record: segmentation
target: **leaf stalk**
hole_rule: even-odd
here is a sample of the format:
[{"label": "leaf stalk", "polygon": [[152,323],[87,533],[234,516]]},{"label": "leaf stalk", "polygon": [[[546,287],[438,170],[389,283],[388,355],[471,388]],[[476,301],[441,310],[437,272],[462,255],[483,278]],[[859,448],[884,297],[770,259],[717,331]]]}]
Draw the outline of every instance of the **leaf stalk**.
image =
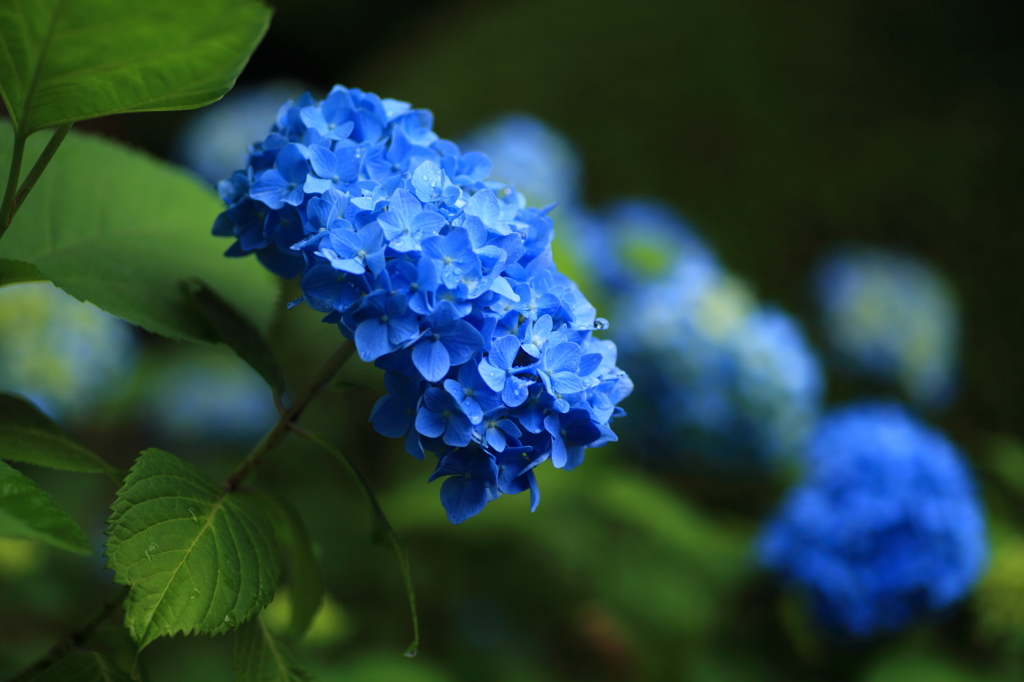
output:
[{"label": "leaf stalk", "polygon": [[39,179],[45,169],[72,128],[72,122],[59,126],[54,132],[43,151],[32,167],[19,188],[18,184],[27,136],[23,136],[20,132],[15,132],[15,145],[8,182],[0,212],[0,239],[4,235],[18,210]]},{"label": "leaf stalk", "polygon": [[15,198],[17,193],[27,136],[22,135],[21,131],[15,130],[14,141],[8,179],[3,199],[0,205],[0,239],[4,235],[13,219]]},{"label": "leaf stalk", "polygon": [[282,415],[275,425],[248,454],[224,483],[224,488],[229,491],[235,490],[252,470],[259,464],[263,457],[284,439],[307,406],[330,382],[334,376],[355,352],[355,344],[346,340],[319,369],[308,387]]}]

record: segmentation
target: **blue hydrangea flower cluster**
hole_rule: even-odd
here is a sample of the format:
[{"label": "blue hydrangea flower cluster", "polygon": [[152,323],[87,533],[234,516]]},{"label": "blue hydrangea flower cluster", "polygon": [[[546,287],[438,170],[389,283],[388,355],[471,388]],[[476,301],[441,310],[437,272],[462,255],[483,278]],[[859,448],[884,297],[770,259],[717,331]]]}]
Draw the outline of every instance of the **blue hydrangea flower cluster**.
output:
[{"label": "blue hydrangea flower cluster", "polygon": [[489,500],[530,489],[533,508],[540,499],[532,468],[549,458],[556,468],[572,469],[582,462],[585,450],[616,439],[609,422],[623,412],[616,404],[633,389],[629,378],[616,367],[616,345],[592,335],[605,324],[575,284],[556,269],[551,256],[552,222],[544,210],[528,207],[521,193],[489,179],[490,160],[480,152],[462,153],[457,145],[433,133],[431,112],[338,85],[319,103],[307,94],[283,106],[268,137],[250,148],[249,165],[218,186],[228,208],[216,222],[213,233],[237,238],[227,255],[255,253],[268,268],[285,277],[300,274],[304,300],[355,342],[359,357],[386,369],[387,394],[375,405],[370,419],[381,434],[404,439],[407,452],[421,459],[427,450],[441,457],[432,479],[446,475],[440,494],[450,520],[456,524],[481,511]]},{"label": "blue hydrangea flower cluster", "polygon": [[761,562],[809,595],[822,624],[837,634],[859,637],[897,631],[915,619],[944,610],[965,595],[977,581],[986,562],[987,550],[983,513],[969,472],[956,448],[941,433],[921,423],[897,403],[865,402],[838,409],[822,419],[808,445],[806,477],[788,496],[775,516],[767,524],[757,544]]},{"label": "blue hydrangea flower cluster", "polygon": [[814,278],[815,292],[826,337],[839,361],[839,368],[855,374],[900,387],[908,398],[919,407],[937,409],[948,405],[955,393],[960,337],[959,311],[950,285],[938,272],[918,259],[881,249],[845,248],[825,258],[816,269]]},{"label": "blue hydrangea flower cluster", "polygon": [[126,380],[135,369],[138,346],[130,325],[88,303],[82,303],[47,281],[0,286],[0,391],[9,391],[25,395],[51,417],[64,422],[85,422],[104,401],[118,398],[127,384]]},{"label": "blue hydrangea flower cluster", "polygon": [[656,234],[634,238],[640,243],[667,244],[661,251],[675,254],[673,264],[662,277],[647,280],[642,274],[630,275],[634,266],[621,268],[622,294],[616,310],[629,315],[632,325],[617,328],[615,338],[621,350],[621,362],[639,387],[634,402],[653,418],[641,429],[630,429],[629,434],[652,464],[686,468],[708,468],[721,473],[758,472],[799,451],[820,410],[824,381],[819,363],[794,319],[775,307],[760,305],[748,287],[722,267],[710,250],[680,224],[673,234],[674,247]]}]

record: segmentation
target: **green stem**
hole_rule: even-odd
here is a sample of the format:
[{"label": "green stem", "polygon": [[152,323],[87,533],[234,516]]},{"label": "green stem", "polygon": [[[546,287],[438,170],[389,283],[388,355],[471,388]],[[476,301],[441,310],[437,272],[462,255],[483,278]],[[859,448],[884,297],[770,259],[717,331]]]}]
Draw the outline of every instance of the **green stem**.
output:
[{"label": "green stem", "polygon": [[313,399],[330,381],[355,351],[355,344],[346,340],[320,368],[306,391],[298,397],[291,407],[283,414],[275,425],[251,451],[224,483],[224,488],[229,491],[236,489],[250,472],[257,466],[264,456],[283,440],[291,429],[291,425],[295,422]]},{"label": "green stem", "polygon": [[43,670],[49,667],[65,654],[70,648],[80,646],[90,638],[98,628],[124,600],[130,589],[126,586],[121,588],[112,598],[103,604],[97,612],[87,623],[53,646],[46,654],[20,673],[8,682],[18,682],[27,681]]},{"label": "green stem", "polygon": [[0,205],[0,239],[5,233],[13,218],[15,197],[17,193],[25,147],[26,137],[15,131],[13,148],[8,179],[3,199]]},{"label": "green stem", "polygon": [[11,212],[10,219],[12,219],[41,175],[63,141],[67,136],[72,127],[72,122],[59,126],[49,140],[46,147],[29,172],[22,184],[15,197]]}]

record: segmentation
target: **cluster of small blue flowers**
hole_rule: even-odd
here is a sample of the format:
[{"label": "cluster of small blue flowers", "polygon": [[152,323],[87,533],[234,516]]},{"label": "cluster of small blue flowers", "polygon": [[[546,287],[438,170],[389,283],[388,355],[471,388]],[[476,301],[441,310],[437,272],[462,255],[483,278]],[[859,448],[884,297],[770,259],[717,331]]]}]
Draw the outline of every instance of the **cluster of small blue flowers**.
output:
[{"label": "cluster of small blue flowers", "polygon": [[840,369],[900,387],[910,400],[920,407],[935,409],[945,407],[954,397],[959,353],[960,324],[958,308],[950,285],[937,271],[917,259],[880,249],[845,248],[825,258],[815,270],[814,285],[826,338],[838,358]]},{"label": "cluster of small blue flowers", "polygon": [[[658,214],[651,211],[639,213],[647,219],[632,227],[633,237],[623,227],[618,230],[643,248],[648,258],[670,259],[671,267],[661,266],[663,275],[645,279],[641,261],[622,263],[616,280],[624,294],[616,310],[629,315],[633,325],[617,328],[615,338],[621,350],[622,363],[639,387],[635,401],[646,403],[643,409],[656,416],[657,429],[631,430],[630,435],[646,442],[642,450],[653,463],[691,468],[709,467],[716,471],[751,472],[761,470],[798,451],[820,412],[824,381],[818,360],[793,319],[777,308],[759,305],[749,288],[722,267],[710,249],[679,222],[669,227],[652,219]],[[654,231],[644,228],[645,222],[659,226]],[[701,455],[697,459],[679,454]]]},{"label": "cluster of small blue flowers", "polygon": [[956,448],[940,433],[919,422],[897,403],[865,402],[838,409],[822,419],[809,443],[806,478],[792,491],[759,539],[760,562],[803,590],[812,599],[821,622],[837,634],[859,637],[896,631],[917,618],[944,610],[965,595],[979,578],[987,556],[983,513],[968,471]]},{"label": "cluster of small blue flowers", "polygon": [[606,250],[614,254],[598,272],[597,276],[603,288],[614,292],[631,291],[647,282],[666,279],[680,261],[715,261],[715,256],[712,250],[684,218],[669,206],[661,202],[648,199],[622,199],[612,203],[595,216],[596,226],[590,229],[597,234],[592,240],[605,242],[592,248]]},{"label": "cluster of small blue flowers", "polygon": [[557,271],[551,256],[552,222],[543,210],[527,207],[522,194],[488,179],[490,160],[480,152],[461,153],[457,145],[433,133],[431,112],[337,85],[321,103],[307,95],[282,107],[270,135],[250,148],[249,165],[219,186],[228,207],[214,226],[214,234],[237,237],[227,256],[254,252],[267,267],[286,278],[300,273],[304,300],[354,341],[360,357],[386,369],[387,394],[375,405],[370,419],[381,434],[404,438],[407,451],[421,459],[428,450],[441,458],[431,479],[448,475],[440,494],[450,520],[456,524],[475,514],[497,496],[530,490],[534,509],[539,498],[532,468],[549,458],[555,467],[570,469],[582,463],[585,447],[596,447],[616,438],[608,423],[623,412],[615,405],[633,389],[628,377],[616,367],[616,345],[592,334],[606,325],[572,281]]}]

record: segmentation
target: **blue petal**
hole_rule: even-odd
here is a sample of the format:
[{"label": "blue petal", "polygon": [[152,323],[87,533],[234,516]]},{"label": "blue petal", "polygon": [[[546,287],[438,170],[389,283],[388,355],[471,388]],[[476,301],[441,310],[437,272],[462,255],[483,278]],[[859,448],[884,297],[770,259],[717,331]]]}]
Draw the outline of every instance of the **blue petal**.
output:
[{"label": "blue petal", "polygon": [[504,433],[498,428],[487,428],[485,435],[486,443],[497,452],[502,452],[506,447],[506,438]]},{"label": "blue petal", "polygon": [[581,392],[585,390],[585,386],[582,381],[574,372],[567,371],[550,374],[551,386],[553,394],[567,395]]},{"label": "blue petal", "polygon": [[407,402],[393,395],[385,395],[377,401],[372,410],[369,419],[378,433],[387,437],[396,438],[404,436],[414,421]]},{"label": "blue petal", "polygon": [[461,476],[452,476],[445,480],[441,487],[440,496],[442,504],[446,510],[449,521],[453,524],[459,524],[482,511],[489,498],[488,492],[484,481],[476,477],[468,478]]},{"label": "blue petal", "polygon": [[529,395],[529,387],[532,382],[513,376],[509,376],[501,393],[502,401],[509,407],[516,407],[523,404],[527,399]]},{"label": "blue petal", "polygon": [[290,184],[276,169],[269,169],[258,178],[250,190],[250,197],[263,203],[271,209],[281,209],[285,204],[284,200],[291,189]]},{"label": "blue petal", "polygon": [[551,461],[555,468],[562,468],[566,466],[568,459],[567,453],[564,441],[560,433],[560,422],[557,415],[552,414],[547,416],[544,420],[544,424],[545,428],[552,437]]},{"label": "blue petal", "polygon": [[429,387],[423,395],[423,403],[426,408],[435,412],[442,412],[450,409],[453,405],[451,397],[442,389],[435,387]]},{"label": "blue petal", "polygon": [[402,315],[397,317],[391,317],[388,324],[389,328],[389,339],[396,347],[415,339],[420,332],[419,328],[419,324],[415,316],[411,315]]},{"label": "blue petal", "polygon": [[490,225],[494,223],[498,220],[500,213],[500,205],[494,193],[490,190],[485,189],[476,193],[468,200],[464,210],[467,215],[476,216],[486,225]]},{"label": "blue petal", "polygon": [[456,447],[466,447],[472,440],[472,426],[468,417],[460,413],[453,413],[448,419],[447,427],[443,436],[443,439],[446,444]]},{"label": "blue petal", "polygon": [[339,167],[338,159],[335,154],[329,148],[319,145],[313,145],[309,150],[309,160],[313,170],[319,177],[329,179],[338,173]]},{"label": "blue petal", "polygon": [[599,353],[589,353],[582,356],[579,366],[578,371],[579,376],[583,377],[588,376],[597,370],[603,360],[603,356]]},{"label": "blue petal", "polygon": [[495,361],[495,365],[504,369],[511,369],[518,354],[520,347],[520,341],[515,337],[511,335],[506,335],[499,338],[492,343],[491,356]]},{"label": "blue petal", "polygon": [[544,366],[553,372],[561,372],[563,371],[574,372],[578,369],[582,354],[582,350],[577,344],[569,342],[563,342],[549,348],[545,354],[544,361]]},{"label": "blue petal", "polygon": [[442,335],[441,341],[448,349],[451,359],[451,364],[459,365],[469,360],[483,345],[483,339],[478,330],[466,321],[460,320],[453,328]]},{"label": "blue petal", "polygon": [[506,370],[497,368],[485,359],[479,364],[479,372],[485,383],[494,391],[501,391],[505,385],[506,381]]},{"label": "blue petal", "polygon": [[447,421],[441,413],[432,411],[424,407],[419,410],[416,415],[415,422],[416,431],[425,436],[432,438],[436,438],[443,435],[447,426]]},{"label": "blue petal", "polygon": [[355,332],[355,341],[360,359],[367,362],[371,362],[391,351],[392,347],[388,339],[388,325],[375,318],[371,318],[360,323]]},{"label": "blue petal", "polygon": [[412,355],[413,363],[425,379],[432,382],[438,382],[444,378],[451,366],[449,353],[444,344],[439,341],[423,339],[413,348]]}]

